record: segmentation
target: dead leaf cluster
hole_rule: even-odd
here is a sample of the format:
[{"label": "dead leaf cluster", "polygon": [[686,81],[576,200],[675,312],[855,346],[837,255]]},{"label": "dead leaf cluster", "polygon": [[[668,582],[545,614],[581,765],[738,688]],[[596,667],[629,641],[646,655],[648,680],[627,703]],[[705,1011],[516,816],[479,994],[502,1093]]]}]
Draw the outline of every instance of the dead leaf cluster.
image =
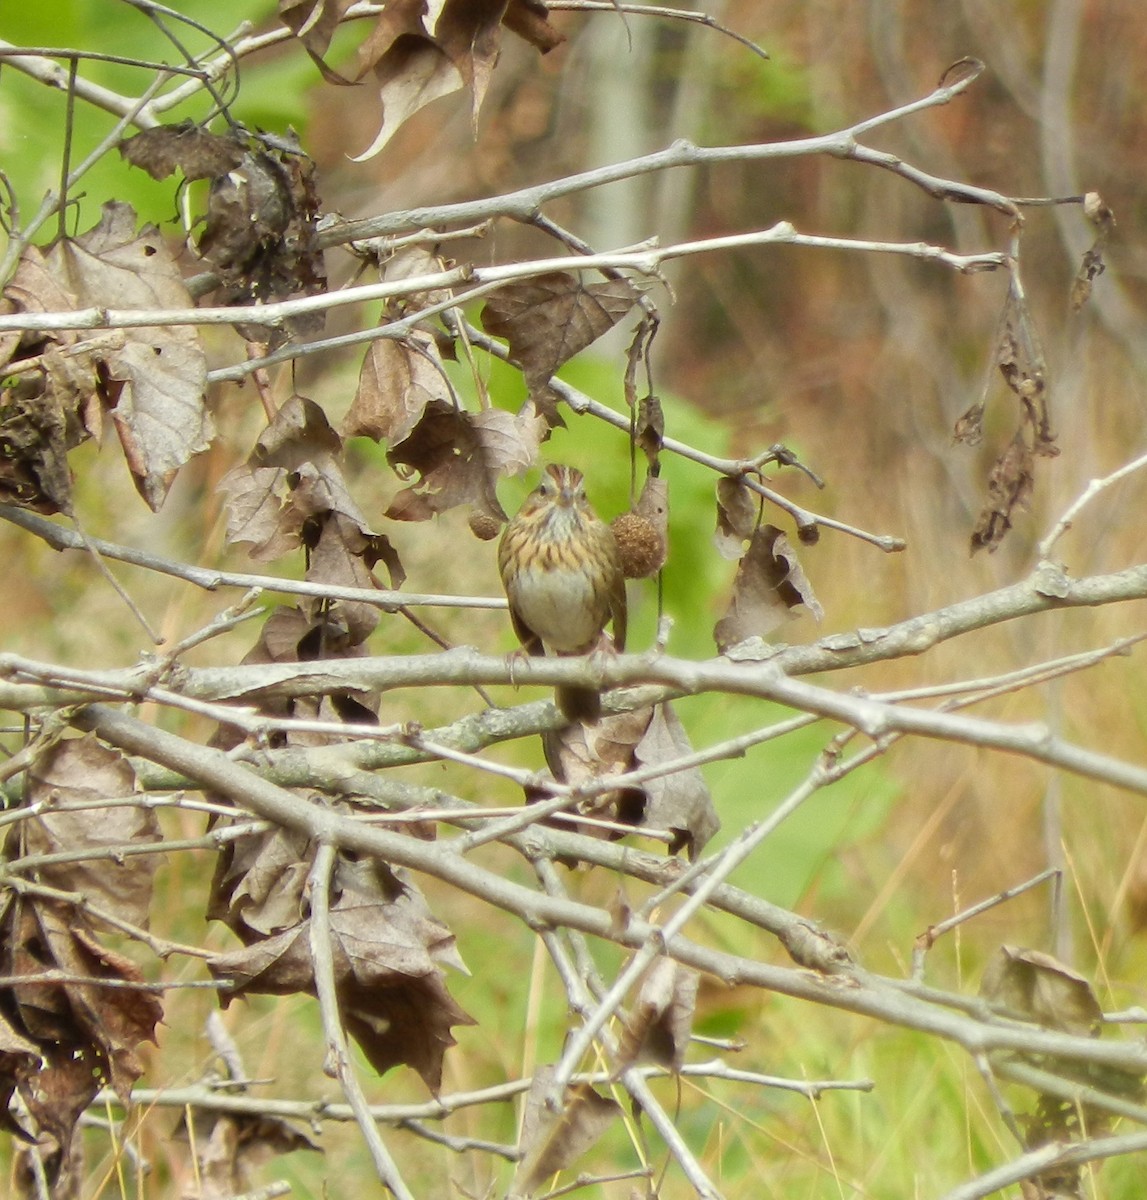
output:
[{"label": "dead leaf cluster", "polygon": [[[71,512],[71,477],[67,453],[87,437],[100,437],[110,417],[138,491],[152,508],[158,511],[179,468],[209,444],[214,428],[205,404],[206,362],[195,330],[185,325],[131,328],[84,339],[75,331],[32,332],[0,339],[3,390],[0,394],[0,495],[42,513]],[[44,254],[34,247],[25,248],[15,276],[3,292],[5,313],[69,312],[86,307],[155,310],[191,307],[192,303],[172,254],[153,226],[137,230],[134,212],[126,203],[108,202],[97,225],[80,237],[59,239]]]},{"label": "dead leaf cluster", "polygon": [[[444,1051],[455,1042],[451,1027],[474,1023],[452,998],[444,981],[442,964],[466,971],[449,930],[431,913],[422,894],[405,873],[378,860],[361,860],[345,851],[338,856],[332,884],[330,934],[340,1015],[375,1070],[382,1073],[399,1064],[411,1065],[435,1094],[440,1086]],[[242,948],[212,957],[207,964],[215,977],[231,981],[223,1002],[252,993],[279,995],[317,994],[311,939],[308,882],[316,847],[307,837],[283,830],[245,836],[228,845],[217,861],[209,915],[227,924],[243,943]]]},{"label": "dead leaf cluster", "polygon": [[[29,773],[28,802],[45,805],[42,812],[14,827],[4,846],[5,860],[14,867],[33,856],[90,851],[93,858],[43,863],[21,873],[53,893],[5,889],[0,910],[0,973],[18,981],[0,990],[0,1124],[27,1140],[35,1140],[56,1194],[71,1195],[83,1165],[73,1136],[79,1119],[101,1086],[110,1086],[125,1100],[144,1067],[138,1049],[153,1038],[162,1014],[161,1000],[147,990],[107,985],[144,983],[138,964],[102,943],[100,913],[146,928],[158,855],[123,853],[141,845],[162,845],[154,811],[128,803],[104,806],[100,801],[130,800],[135,786],[134,774],[123,757],[89,736],[59,741],[38,755]],[[35,1132],[25,1129],[9,1109],[15,1094]]]},{"label": "dead leaf cluster", "polygon": [[547,6],[539,0],[449,0],[437,7],[431,28],[426,0],[387,0],[359,49],[349,77],[331,68],[325,60],[335,32],[350,6],[350,0],[279,0],[279,19],[296,34],[328,83],[345,86],[371,77],[380,101],[381,124],[369,147],[358,157],[359,162],[380,153],[403,122],[434,100],[467,86],[471,92],[473,118],[477,119],[500,49],[503,26],[545,53],[559,44],[564,38],[549,22]]},{"label": "dead leaf cluster", "polygon": [[[397,552],[387,536],[373,530],[351,495],[342,470],[342,441],[316,402],[295,394],[282,405],[244,463],[227,474],[218,485],[226,500],[228,541],[249,544],[251,557],[258,561],[272,561],[302,547],[307,555],[306,579],[334,585],[368,589],[380,587],[373,570],[381,562],[387,569],[391,586],[398,588],[406,577]],[[315,601],[298,606],[302,626],[282,617],[273,643],[265,634],[261,661],[296,661],[358,653],[379,620],[378,608],[364,603]]]},{"label": "dead leaf cluster", "polygon": [[[569,724],[546,735],[543,742],[548,766],[555,779],[576,787],[595,784],[636,769],[672,763],[693,752],[686,733],[669,703],[602,717],[596,725]],[[669,833],[671,854],[686,849],[691,857],[697,856],[720,827],[711,796],[699,769],[691,767],[660,774],[636,787],[625,787],[594,793],[569,811],[626,826]],[[621,837],[622,833],[614,829],[603,835],[600,828],[588,823],[578,829],[592,836]]]},{"label": "dead leaf cluster", "polygon": [[[197,243],[198,254],[220,280],[215,299],[222,305],[242,305],[318,294],[326,291],[327,279],[324,257],[316,242],[316,225],[321,211],[312,161],[292,139],[272,139],[249,134],[235,125],[223,136],[185,122],[149,129],[124,140],[119,147],[124,158],[159,180],[179,172],[185,180],[210,179],[210,185],[204,226]],[[283,327],[268,328],[259,324],[239,323],[239,332],[249,340],[277,344],[289,336],[314,335],[325,323],[322,312],[292,316]]]}]

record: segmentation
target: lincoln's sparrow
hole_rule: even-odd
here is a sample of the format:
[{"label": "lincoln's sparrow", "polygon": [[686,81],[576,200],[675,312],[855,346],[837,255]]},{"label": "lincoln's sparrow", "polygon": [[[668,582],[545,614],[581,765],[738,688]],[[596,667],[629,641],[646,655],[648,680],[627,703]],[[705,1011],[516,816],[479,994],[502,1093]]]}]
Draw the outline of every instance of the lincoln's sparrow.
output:
[{"label": "lincoln's sparrow", "polygon": [[[611,528],[597,518],[586,497],[581,472],[569,466],[549,465],[540,482],[502,534],[498,555],[499,569],[507,593],[514,630],[528,653],[535,655],[549,651],[559,655],[583,654],[595,648],[606,624],[613,619],[613,646],[624,651],[627,615],[624,572]],[[600,695],[591,688],[559,687],[554,698],[567,719],[592,722],[601,716]]]}]

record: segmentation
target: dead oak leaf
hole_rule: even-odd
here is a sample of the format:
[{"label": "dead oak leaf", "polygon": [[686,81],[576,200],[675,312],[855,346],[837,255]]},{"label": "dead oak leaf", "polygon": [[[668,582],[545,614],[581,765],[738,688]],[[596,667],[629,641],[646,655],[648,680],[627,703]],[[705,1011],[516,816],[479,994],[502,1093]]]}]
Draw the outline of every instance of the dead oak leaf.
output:
[{"label": "dead oak leaf", "polygon": [[507,8],[507,0],[447,0],[435,24],[435,35],[447,55],[458,70],[472,97],[472,118],[476,128],[478,116],[500,49],[502,20]]},{"label": "dead oak leaf", "polygon": [[[327,290],[326,264],[315,233],[321,207],[316,187],[314,162],[291,143],[271,146],[252,137],[237,166],[213,179],[209,195],[205,226],[196,249],[222,279],[217,302],[230,305],[314,295]],[[277,346],[289,337],[314,334],[322,329],[326,317],[322,310],[291,315],[280,327],[238,322],[237,329],[243,337]]]},{"label": "dead oak leaf", "polygon": [[999,546],[1012,526],[1014,511],[1028,507],[1034,486],[1034,457],[1021,428],[993,465],[988,482],[988,501],[979,517],[971,538],[971,553],[987,547],[990,553]]},{"label": "dead oak leaf", "polygon": [[1098,1036],[1103,1020],[1102,1008],[1088,980],[1073,969],[1045,953],[1011,945],[1002,945],[985,970],[980,989],[980,995],[1023,1019],[1076,1036]]},{"label": "dead oak leaf", "polygon": [[280,1118],[253,1114],[228,1114],[197,1110],[191,1128],[185,1114],[174,1135],[190,1142],[195,1162],[195,1200],[229,1200],[254,1190],[254,1169],[272,1159],[297,1150],[323,1150],[304,1130]]},{"label": "dead oak leaf", "polygon": [[[206,359],[193,326],[157,326],[125,329],[123,344],[103,357],[108,380],[104,392],[122,448],[139,491],[152,510],[159,510],[176,473],[192,456],[207,448],[213,435],[213,424],[205,405]],[[156,229],[150,226],[136,232],[134,212],[129,205],[113,201],[104,205],[100,223],[79,238],[59,241],[48,252],[47,263],[79,303],[101,308],[148,309],[190,308],[194,306],[174,260]]]},{"label": "dead oak leaf", "polygon": [[630,283],[621,279],[584,283],[579,275],[565,272],[550,272],[500,289],[488,300],[481,313],[482,327],[490,334],[507,340],[511,357],[520,364],[530,391],[544,386],[562,365],[618,323],[637,302],[638,292]]},{"label": "dead oak leaf", "polygon": [[278,10],[280,19],[303,44],[305,49],[328,82],[336,84],[350,83],[325,63],[324,58],[334,34],[353,0],[279,0]]},{"label": "dead oak leaf", "polygon": [[304,515],[289,504],[288,471],[279,467],[254,467],[243,463],[225,474],[215,488],[223,496],[226,515],[226,539],[229,544],[250,543],[249,556],[256,561],[274,561],[300,546]]},{"label": "dead oak leaf", "polygon": [[[403,875],[376,861],[350,862],[340,858],[333,882],[335,895],[329,916],[338,1005],[346,1025],[375,1069],[381,1073],[403,1063],[418,1071],[432,1092],[439,1090],[444,1051],[455,1042],[450,1028],[474,1022],[451,998],[438,963],[461,965],[451,932],[431,914],[419,892]],[[247,993],[280,994],[315,993],[309,917],[295,926],[237,951],[212,957],[207,966],[217,978],[228,978],[233,983],[224,1000]]]}]

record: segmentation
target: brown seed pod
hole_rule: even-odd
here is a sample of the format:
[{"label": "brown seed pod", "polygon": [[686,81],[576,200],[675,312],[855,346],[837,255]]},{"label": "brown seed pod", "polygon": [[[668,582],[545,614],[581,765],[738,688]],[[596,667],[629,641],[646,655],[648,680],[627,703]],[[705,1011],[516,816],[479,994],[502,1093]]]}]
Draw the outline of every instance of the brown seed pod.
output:
[{"label": "brown seed pod", "polygon": [[483,541],[493,540],[498,535],[501,525],[495,518],[484,512],[477,511],[471,513],[469,520],[469,526],[474,536]]},{"label": "brown seed pod", "polygon": [[666,560],[666,549],[665,540],[653,523],[645,517],[633,512],[624,512],[611,522],[611,528],[618,546],[625,576],[632,579],[645,578],[656,574]]}]

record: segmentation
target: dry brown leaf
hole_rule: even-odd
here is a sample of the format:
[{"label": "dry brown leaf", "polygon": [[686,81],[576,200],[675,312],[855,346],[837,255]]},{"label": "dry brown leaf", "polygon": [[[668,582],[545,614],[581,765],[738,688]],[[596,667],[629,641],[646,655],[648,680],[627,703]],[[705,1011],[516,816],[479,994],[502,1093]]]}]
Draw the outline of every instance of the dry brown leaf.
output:
[{"label": "dry brown leaf", "polygon": [[626,316],[639,298],[636,289],[625,280],[608,280],[585,284],[578,274],[552,272],[499,289],[487,302],[481,313],[482,324],[487,333],[507,340],[511,357],[520,364],[530,391],[544,386],[564,363],[591,344]]},{"label": "dry brown leaf", "polygon": [[279,0],[279,18],[302,42],[308,53],[328,82],[336,84],[346,84],[350,82],[329,67],[323,60],[332,38],[343,16],[354,0]]},{"label": "dry brown leaf", "polygon": [[1078,1036],[1098,1036],[1102,1023],[1102,1009],[1088,980],[1073,969],[1043,952],[1003,944],[985,969],[979,993],[993,1004],[1007,1009],[1010,1014],[1043,1026]]},{"label": "dry brown leaf", "polygon": [[364,359],[355,396],[342,428],[343,436],[366,436],[378,441],[386,440],[393,445],[405,440],[420,420],[427,404],[435,400],[448,404],[450,398],[442,373],[434,364],[435,351],[432,339],[416,332],[406,341],[379,339],[373,342]]},{"label": "dry brown leaf", "polygon": [[[316,227],[320,212],[313,161],[291,145],[271,147],[252,137],[236,167],[214,178],[209,195],[206,223],[196,249],[223,281],[216,294],[218,304],[236,305],[314,295],[327,291],[325,260],[316,238]],[[315,335],[326,322],[323,310],[291,316],[280,327],[238,322],[237,329],[247,339],[277,346],[289,337]]]},{"label": "dry brown leaf", "polygon": [[426,520],[462,503],[498,522],[504,522],[507,517],[496,496],[496,483],[502,476],[522,473],[534,463],[541,440],[547,431],[545,420],[529,404],[517,415],[495,408],[473,413],[462,411],[443,401],[435,400],[426,405],[420,421],[407,439],[389,449],[387,456],[393,466],[420,472],[420,481],[395,495],[385,515],[393,519],[408,521]]},{"label": "dry brown leaf", "polygon": [[[673,833],[670,853],[678,853],[684,847],[694,859],[721,827],[711,796],[699,767],[692,766],[648,781],[644,784],[647,800],[641,823],[647,827]],[[671,762],[694,752],[687,735],[669,702],[657,705],[645,732],[634,751],[634,766],[651,766]]]},{"label": "dry brown leaf", "polygon": [[153,179],[162,180],[179,171],[187,181],[213,178],[223,175],[240,165],[245,150],[236,138],[214,134],[188,119],[177,124],[155,126],[123,140],[118,149],[126,161],[146,171]]},{"label": "dry brown leaf", "polygon": [[81,440],[75,420],[70,418],[54,387],[49,384],[48,391],[23,396],[9,391],[0,400],[0,499],[46,515],[72,512],[72,475],[67,459],[68,450]]},{"label": "dry brown leaf", "polygon": [[59,1183],[68,1172],[73,1132],[82,1114],[100,1087],[110,1085],[124,1100],[143,1069],[137,1050],[143,1041],[152,1040],[163,1010],[159,999],[149,991],[101,987],[99,980],[142,984],[142,973],[136,964],[100,945],[74,906],[45,898],[9,898],[0,928],[0,973],[31,981],[48,972],[58,971],[69,977],[68,983],[18,982],[3,990],[3,1003],[16,1037],[11,1052],[18,1055],[24,1040],[35,1044],[38,1060],[33,1070],[23,1071],[24,1064],[18,1057],[11,1076],[36,1126],[49,1179]]},{"label": "dry brown leaf", "polygon": [[472,118],[476,129],[478,117],[499,52],[501,41],[501,21],[507,7],[507,0],[446,0],[435,26],[435,36],[471,91],[472,101]]},{"label": "dry brown leaf", "polygon": [[[347,1028],[379,1074],[400,1063],[413,1067],[433,1092],[439,1090],[444,1051],[454,1044],[451,1027],[474,1022],[452,999],[443,980],[440,963],[465,970],[451,933],[430,911],[421,894],[404,873],[374,860],[357,861],[340,855],[332,886],[331,935],[339,1007]],[[247,917],[267,910],[243,903],[243,893],[254,900],[237,860],[233,860],[213,900],[213,910],[239,922],[239,931],[251,944],[239,950],[215,956],[207,963],[214,976],[233,981],[224,1001],[247,993],[276,994],[315,993],[314,968],[311,956],[309,917],[269,937],[256,938]],[[298,896],[314,853],[308,843],[294,867],[283,863],[289,852],[277,855],[274,870],[287,878],[292,896]]]},{"label": "dry brown leaf", "polygon": [[[142,844],[161,846],[161,832],[155,810],[135,804],[69,809],[60,807],[133,796],[136,776],[123,755],[100,744],[93,735],[61,740],[34,760],[29,773],[28,802],[46,807],[23,825],[23,854],[34,855],[135,848]],[[136,925],[147,927],[158,854],[131,854],[126,856],[44,864],[36,870],[44,884],[84,895],[89,901]]]},{"label": "dry brown leaf", "polygon": [[379,154],[403,123],[431,102],[460,89],[464,82],[462,74],[443,48],[432,37],[405,32],[395,40],[373,69],[381,103],[382,119],[379,129],[370,145],[358,155],[351,156],[354,162],[363,162]]},{"label": "dry brown leaf", "polygon": [[[77,298],[62,286],[62,282],[44,259],[43,253],[37,246],[27,246],[21,255],[15,274],[4,289],[0,311],[5,315],[68,311],[78,307]],[[18,347],[37,354],[49,342],[67,345],[77,341],[81,335],[77,331],[59,330],[50,332],[7,332],[0,334],[0,364],[7,365],[12,359]]]},{"label": "dry brown leaf", "polygon": [[730,648],[752,637],[764,637],[786,619],[799,615],[796,610],[804,605],[818,621],[824,614],[800,565],[795,552],[784,533],[775,526],[764,524],[754,531],[747,551],[741,559],[735,577],[729,607],[715,627],[714,634],[719,649],[723,654]]},{"label": "dry brown leaf", "polygon": [[1095,280],[1106,268],[1103,256],[1103,250],[1115,226],[1114,214],[1097,192],[1089,192],[1084,198],[1084,213],[1097,230],[1093,244],[1085,251],[1071,290],[1071,303],[1074,311],[1079,311],[1090,298]]},{"label": "dry brown leaf", "polygon": [[1023,509],[1028,507],[1034,487],[1034,459],[1022,429],[1017,431],[1009,445],[996,461],[989,475],[988,490],[988,501],[981,513],[971,537],[971,549],[973,553],[986,547],[991,553],[999,546],[1013,524],[1013,514],[1017,508]]},{"label": "dry brown leaf", "polygon": [[983,439],[983,422],[985,410],[985,403],[980,401],[967,409],[956,422],[953,431],[953,440],[957,442],[972,446],[980,444]]},{"label": "dry brown leaf", "polygon": [[310,842],[305,834],[277,827],[266,831],[228,839],[217,857],[207,911],[208,919],[222,921],[245,943],[300,926],[306,914],[304,899],[310,867]]},{"label": "dry brown leaf", "polygon": [[658,469],[660,452],[663,444],[665,425],[664,413],[659,397],[647,394],[639,403],[634,426],[634,442],[646,455],[650,472],[655,474]]},{"label": "dry brown leaf", "polygon": [[249,556],[256,561],[272,561],[299,547],[305,515],[290,503],[289,472],[281,467],[253,467],[248,463],[236,467],[222,477],[215,488],[224,498],[223,504],[227,520],[226,537],[227,543],[250,543]]},{"label": "dry brown leaf", "polygon": [[619,1048],[615,1075],[638,1062],[652,1062],[676,1072],[681,1071],[689,1044],[700,977],[697,972],[669,958],[658,958],[647,972],[640,987],[636,1003],[626,1022]]},{"label": "dry brown leaf", "polygon": [[511,0],[502,21],[506,27],[538,49],[543,54],[547,53],[565,40],[565,35],[557,30],[549,23],[547,6],[540,0]]},{"label": "dry brown leaf", "polygon": [[195,1163],[196,1187],[193,1200],[230,1200],[253,1189],[255,1168],[281,1155],[299,1150],[323,1151],[321,1147],[304,1130],[276,1117],[250,1114],[222,1114],[200,1109],[196,1111],[193,1127],[189,1130],[186,1117],[180,1123],[173,1136],[190,1141]]},{"label": "dry brown leaf", "polygon": [[[156,326],[125,330],[121,346],[105,355],[107,381],[103,392],[138,490],[152,509],[159,510],[176,473],[192,456],[207,448],[213,434],[213,424],[205,405],[206,360],[193,326]],[[158,231],[149,226],[136,233],[134,212],[126,203],[105,203],[100,223],[80,238],[60,241],[51,248],[46,262],[81,305],[130,309],[190,308],[194,305],[173,259]]]},{"label": "dry brown leaf", "polygon": [[[558,781],[577,786],[626,772],[635,765],[634,752],[654,716],[651,708],[642,708],[625,713],[605,715],[593,726],[573,722],[543,735],[543,750],[551,773]],[[571,811],[624,825],[642,825],[648,796],[642,787],[608,790],[580,803]],[[574,825],[581,834],[614,840],[624,835],[617,831],[603,831],[595,825]],[[527,800],[532,803],[545,795],[527,791]],[[559,827],[568,828],[568,823],[557,822]]]},{"label": "dry brown leaf", "polygon": [[[406,576],[396,550],[385,535],[373,532],[349,491],[342,473],[342,440],[331,427],[322,409],[309,398],[293,395],[281,407],[270,426],[262,433],[247,463],[229,472],[217,486],[227,496],[228,540],[252,543],[251,557],[266,561],[303,545],[309,550],[307,580],[363,588],[379,587],[372,570],[379,561],[386,566],[392,587],[400,587]],[[345,605],[344,616],[356,642],[364,641],[377,623],[379,613],[375,605]]]},{"label": "dry brown leaf", "polygon": [[745,543],[751,539],[757,527],[760,517],[760,505],[758,499],[741,478],[722,476],[716,484],[717,502],[717,524],[713,542],[723,558],[731,560],[740,559],[744,553]]},{"label": "dry brown leaf", "polygon": [[542,1067],[535,1072],[526,1101],[519,1147],[522,1158],[510,1189],[510,1197],[516,1198],[529,1196],[554,1174],[577,1161],[621,1115],[622,1111],[615,1101],[601,1095],[586,1083],[569,1088],[557,1113],[549,1109],[544,1100],[552,1085],[554,1067]]}]

